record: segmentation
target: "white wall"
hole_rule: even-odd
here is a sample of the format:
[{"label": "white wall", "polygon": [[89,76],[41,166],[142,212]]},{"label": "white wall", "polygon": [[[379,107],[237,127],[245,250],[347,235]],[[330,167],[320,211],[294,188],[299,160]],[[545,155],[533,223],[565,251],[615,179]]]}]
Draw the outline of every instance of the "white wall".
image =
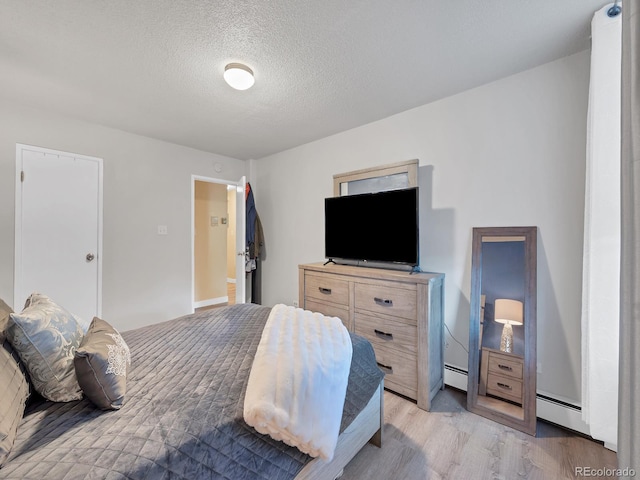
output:
[{"label": "white wall", "polygon": [[[15,174],[15,144],[21,143],[104,158],[103,317],[117,328],[124,330],[169,319],[191,312],[192,299],[191,246],[191,174],[235,181],[245,174],[246,162],[200,151],[80,121],[0,100],[0,297],[10,304],[13,296]],[[158,224],[168,225],[168,236],[157,236]],[[215,162],[223,166],[220,174],[214,171]]]},{"label": "white wall", "polygon": [[[407,112],[252,162],[251,181],[264,228],[267,256],[262,263],[263,303],[293,302],[298,296],[298,264],[324,260],[323,199],[332,195],[332,174],[405,160],[419,158],[421,253],[421,269],[446,273],[445,320],[456,339],[468,347],[470,274],[472,226],[539,226],[538,276],[538,361],[542,366],[537,389],[575,402],[580,400],[580,321],[586,125],[589,61],[588,52],[583,52]],[[466,369],[467,353],[447,334],[446,362]]]}]

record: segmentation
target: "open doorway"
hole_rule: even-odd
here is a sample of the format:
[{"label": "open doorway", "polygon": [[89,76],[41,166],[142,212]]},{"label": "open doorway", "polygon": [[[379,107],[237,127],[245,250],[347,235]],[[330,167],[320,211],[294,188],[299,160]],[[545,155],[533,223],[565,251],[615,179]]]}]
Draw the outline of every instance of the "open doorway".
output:
[{"label": "open doorway", "polygon": [[239,290],[244,291],[244,268],[240,273],[238,267],[237,240],[238,232],[244,224],[244,216],[238,223],[238,196],[244,187],[238,183],[194,176],[192,185],[193,277],[193,309],[198,310],[241,302],[243,296]]}]

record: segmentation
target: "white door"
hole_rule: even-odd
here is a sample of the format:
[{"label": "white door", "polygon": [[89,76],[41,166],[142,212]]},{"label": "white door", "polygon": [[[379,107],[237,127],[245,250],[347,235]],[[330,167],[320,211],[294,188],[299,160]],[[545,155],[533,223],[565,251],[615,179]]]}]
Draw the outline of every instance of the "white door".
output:
[{"label": "white door", "polygon": [[101,316],[102,180],[102,159],[17,144],[16,155],[17,173],[16,188],[15,269],[14,294],[14,309],[19,311],[30,293],[37,292],[47,295],[56,302],[88,323],[95,316]]},{"label": "white door", "polygon": [[236,303],[246,303],[246,276],[245,272],[246,254],[246,203],[245,199],[246,183],[246,177],[242,176],[237,184],[236,193],[236,253]]}]

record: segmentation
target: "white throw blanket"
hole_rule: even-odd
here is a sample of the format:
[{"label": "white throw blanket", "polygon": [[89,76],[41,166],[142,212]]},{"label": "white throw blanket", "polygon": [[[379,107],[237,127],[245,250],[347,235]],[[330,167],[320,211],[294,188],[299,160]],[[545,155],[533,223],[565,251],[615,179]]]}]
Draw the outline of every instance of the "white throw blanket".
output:
[{"label": "white throw blanket", "polygon": [[338,438],[344,404],[352,354],[351,338],[340,319],[280,304],[273,307],[263,331],[249,377],[244,404],[244,420],[259,432],[296,447],[303,452],[328,461],[332,459]]}]

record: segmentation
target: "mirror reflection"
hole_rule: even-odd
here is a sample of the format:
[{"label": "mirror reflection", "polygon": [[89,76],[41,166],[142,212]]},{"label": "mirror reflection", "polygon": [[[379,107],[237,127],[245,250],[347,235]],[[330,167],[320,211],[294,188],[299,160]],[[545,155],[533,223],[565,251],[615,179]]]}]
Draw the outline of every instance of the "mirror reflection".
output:
[{"label": "mirror reflection", "polygon": [[468,408],[474,412],[534,435],[535,431],[535,366],[535,318],[535,251],[537,231],[535,227],[474,228],[472,278],[472,311],[470,329],[470,343],[469,368]]},{"label": "mirror reflection", "polygon": [[516,237],[504,239],[500,237],[483,237],[482,242],[481,309],[480,321],[481,325],[480,346],[479,395],[492,397],[522,406],[522,378],[524,355],[524,330],[523,326],[524,312],[525,246],[524,237]]},{"label": "mirror reflection", "polygon": [[483,326],[482,341],[482,346],[524,356],[524,329],[520,328],[523,324],[523,317],[525,266],[524,237],[503,241],[498,237],[484,237],[482,241],[482,264],[481,293],[484,304],[484,316],[480,318]]}]

